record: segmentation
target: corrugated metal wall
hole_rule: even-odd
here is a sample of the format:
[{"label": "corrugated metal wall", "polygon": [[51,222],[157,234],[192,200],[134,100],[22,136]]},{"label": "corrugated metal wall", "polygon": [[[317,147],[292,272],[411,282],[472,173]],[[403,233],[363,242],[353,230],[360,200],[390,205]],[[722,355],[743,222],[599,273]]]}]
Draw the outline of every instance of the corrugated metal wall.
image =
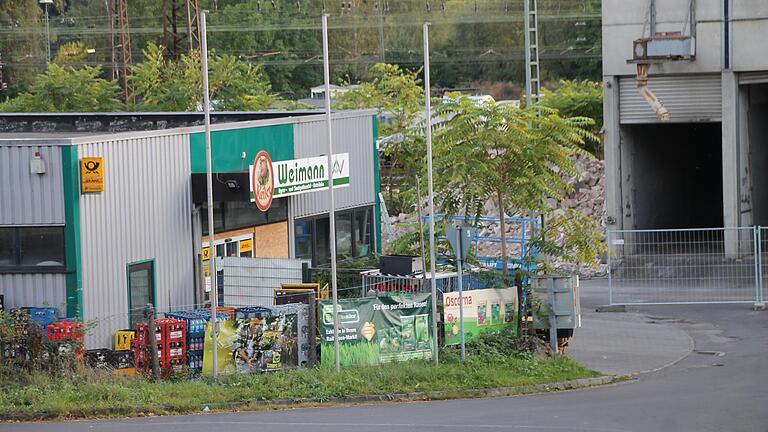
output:
[{"label": "corrugated metal wall", "polygon": [[[671,122],[720,122],[722,115],[722,100],[721,79],[720,75],[689,75],[685,76],[651,76],[648,80],[648,87],[666,107],[671,115]],[[620,97],[619,106],[621,124],[642,123],[659,123],[660,121],[653,110],[643,98],[637,88],[635,77],[621,77],[620,82]]]},{"label": "corrugated metal wall", "polygon": [[0,274],[0,292],[4,297],[4,306],[9,309],[19,307],[38,307],[49,306],[58,308],[60,315],[66,315],[66,276],[61,273],[27,273],[23,274]]},{"label": "corrugated metal wall", "polygon": [[[21,225],[64,224],[65,220],[64,211],[61,152],[59,146],[45,145],[4,145],[0,144],[0,225]],[[33,158],[35,151],[39,151],[46,165],[46,174],[30,174],[30,162]]]},{"label": "corrugated metal wall", "polygon": [[[61,225],[65,224],[63,193],[61,152],[59,146],[50,144],[40,145],[21,143],[0,144],[0,225]],[[0,294],[4,296],[4,303],[7,308],[48,305],[59,308],[61,315],[66,312],[65,274],[26,273],[28,274],[0,274]],[[30,161],[38,150],[46,165],[46,173],[41,175],[30,173]]]},{"label": "corrugated metal wall", "polygon": [[[375,204],[374,166],[373,123],[370,114],[360,116],[334,119],[332,125],[334,153],[349,153],[350,186],[334,190],[335,205],[337,210]],[[297,159],[327,154],[327,134],[325,120],[298,123],[294,127],[294,152]],[[319,191],[290,197],[291,214],[295,219],[329,212],[329,201],[327,191]]]},{"label": "corrugated metal wall", "polygon": [[281,287],[281,284],[302,283],[302,263],[310,261],[287,259],[230,257],[225,257],[220,261],[223,268],[224,298],[224,304],[228,306],[270,306],[274,304],[274,290]]},{"label": "corrugated metal wall", "polygon": [[111,139],[79,145],[79,157],[104,157],[105,189],[103,193],[81,195],[80,208],[84,317],[85,321],[98,320],[98,324],[86,341],[87,347],[111,347],[114,331],[128,327],[127,265],[133,262],[155,259],[156,306],[159,312],[194,306],[194,279],[191,215],[191,177],[188,135],[179,133],[172,135],[158,135],[142,134],[134,138]]}]

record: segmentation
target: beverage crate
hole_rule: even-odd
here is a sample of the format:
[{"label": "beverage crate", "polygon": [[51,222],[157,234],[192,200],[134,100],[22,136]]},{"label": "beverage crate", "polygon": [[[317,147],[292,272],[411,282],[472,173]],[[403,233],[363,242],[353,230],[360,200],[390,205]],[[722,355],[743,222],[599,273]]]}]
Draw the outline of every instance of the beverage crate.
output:
[{"label": "beverage crate", "polygon": [[[144,322],[136,323],[136,339],[140,345],[146,345],[149,341],[148,324]],[[156,333],[156,341],[159,343],[163,341],[163,327],[156,322],[155,321]]]},{"label": "beverage crate", "polygon": [[49,341],[53,341],[70,339],[82,342],[84,333],[82,323],[76,322],[62,321],[60,322],[51,324],[46,327],[46,333]]},{"label": "beverage crate", "polygon": [[20,309],[26,312],[29,316],[31,321],[37,324],[41,329],[45,329],[48,326],[58,321],[58,308],[42,307],[24,307]]},{"label": "beverage crate", "polygon": [[92,368],[106,368],[110,367],[110,360],[113,351],[109,349],[101,348],[103,349],[93,349],[85,351],[85,364]]},{"label": "beverage crate", "polygon": [[176,342],[184,342],[187,337],[187,323],[183,320],[166,318],[155,321],[163,327],[164,335],[164,340],[169,343]]},{"label": "beverage crate", "polygon": [[130,350],[119,350],[111,351],[108,359],[109,365],[115,369],[126,369],[134,367],[135,362],[134,357],[134,351]]},{"label": "beverage crate", "polygon": [[114,351],[123,351],[131,349],[131,341],[136,335],[136,330],[125,329],[127,330],[120,330],[115,333]]}]

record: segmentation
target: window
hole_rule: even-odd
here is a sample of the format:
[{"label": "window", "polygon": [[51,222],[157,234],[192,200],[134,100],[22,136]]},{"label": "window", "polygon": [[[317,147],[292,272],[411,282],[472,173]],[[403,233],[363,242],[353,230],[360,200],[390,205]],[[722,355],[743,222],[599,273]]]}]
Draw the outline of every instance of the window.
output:
[{"label": "window", "polygon": [[[372,232],[373,226],[373,207],[364,207],[349,211],[339,212],[336,216],[336,237],[337,257],[339,261],[352,257],[365,257],[373,252]],[[294,227],[295,243],[295,256],[300,259],[311,259],[313,265],[319,266],[326,265],[330,262],[329,240],[329,225],[327,216],[319,216],[314,218],[309,218],[295,221]]]},{"label": "window", "polygon": [[66,270],[65,263],[64,232],[64,226],[38,226],[34,227],[0,227],[0,272],[62,272]]},{"label": "window", "polygon": [[129,305],[130,327],[133,328],[137,322],[144,322],[143,308],[148,304],[155,304],[154,261],[147,261],[133,264],[129,264],[127,269],[128,275],[128,287]]},{"label": "window", "polygon": [[[278,198],[273,201],[269,210],[265,213],[258,209],[253,203],[240,201],[226,202],[218,202],[214,203],[214,228],[217,232],[234,230],[287,220],[287,203],[286,198]],[[207,203],[203,203],[202,216],[201,220],[203,233],[207,233],[208,229],[207,210]]]}]

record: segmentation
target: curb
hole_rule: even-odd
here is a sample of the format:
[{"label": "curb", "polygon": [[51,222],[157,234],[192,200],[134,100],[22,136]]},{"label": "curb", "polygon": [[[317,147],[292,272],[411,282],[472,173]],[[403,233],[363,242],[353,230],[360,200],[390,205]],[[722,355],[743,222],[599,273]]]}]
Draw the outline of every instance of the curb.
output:
[{"label": "curb", "polygon": [[367,395],[342,397],[320,398],[285,399],[279,400],[247,401],[236,404],[240,406],[267,407],[271,408],[307,404],[358,404],[376,402],[400,402],[438,400],[466,398],[501,397],[525,394],[572,390],[605,385],[627,380],[629,378],[624,376],[605,375],[596,377],[544,384],[536,384],[525,386],[507,387],[488,389],[457,391],[435,391],[377,395]]}]

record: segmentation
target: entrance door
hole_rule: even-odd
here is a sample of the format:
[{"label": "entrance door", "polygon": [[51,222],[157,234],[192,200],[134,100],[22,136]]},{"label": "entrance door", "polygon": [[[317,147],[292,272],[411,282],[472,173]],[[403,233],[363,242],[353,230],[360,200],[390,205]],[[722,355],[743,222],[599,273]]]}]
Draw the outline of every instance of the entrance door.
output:
[{"label": "entrance door", "polygon": [[137,322],[145,321],[143,313],[143,308],[148,304],[155,305],[154,261],[146,261],[128,265],[128,287],[130,326],[132,329]]}]

